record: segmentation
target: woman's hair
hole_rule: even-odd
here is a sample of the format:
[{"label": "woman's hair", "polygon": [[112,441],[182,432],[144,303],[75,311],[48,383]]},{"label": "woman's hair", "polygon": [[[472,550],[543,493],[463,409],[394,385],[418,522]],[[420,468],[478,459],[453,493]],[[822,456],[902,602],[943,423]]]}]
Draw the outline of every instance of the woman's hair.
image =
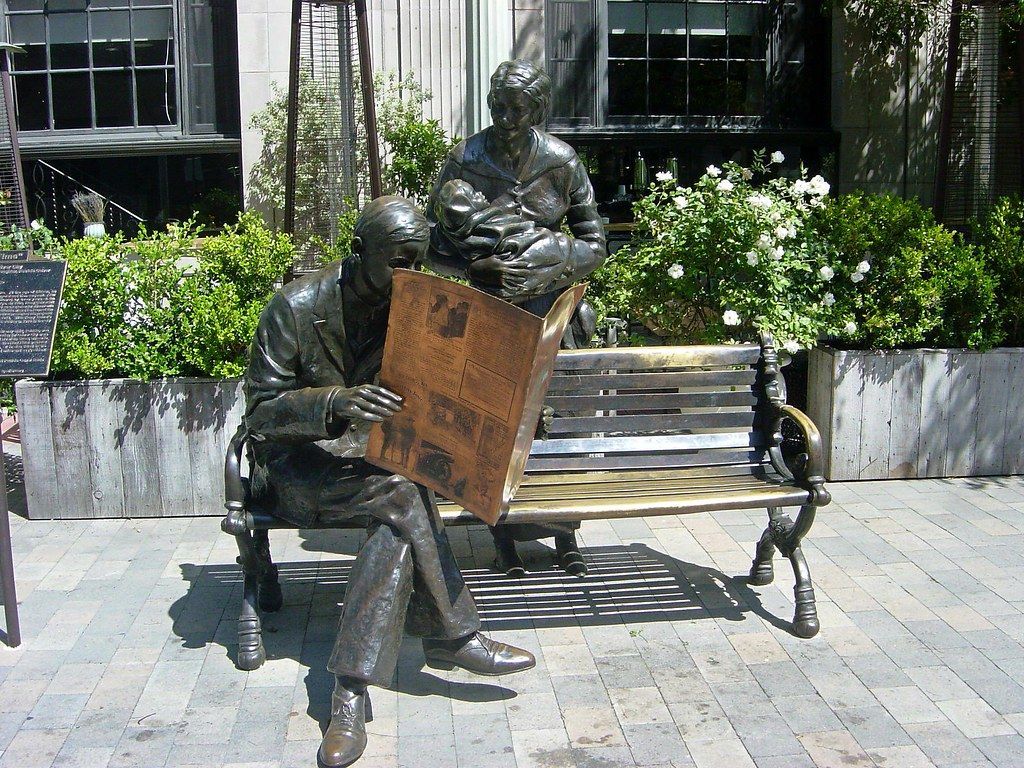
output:
[{"label": "woman's hair", "polygon": [[385,240],[396,243],[412,241],[424,241],[429,239],[429,226],[423,214],[407,199],[397,196],[383,196],[370,201],[363,209],[355,225],[353,235],[363,242]]},{"label": "woman's hair", "polygon": [[488,106],[490,106],[492,95],[495,91],[502,89],[513,89],[521,91],[531,99],[536,106],[534,125],[542,123],[546,116],[550,105],[552,87],[551,80],[547,73],[528,60],[517,59],[510,61],[506,61],[500,64],[490,78],[490,90],[488,94]]}]

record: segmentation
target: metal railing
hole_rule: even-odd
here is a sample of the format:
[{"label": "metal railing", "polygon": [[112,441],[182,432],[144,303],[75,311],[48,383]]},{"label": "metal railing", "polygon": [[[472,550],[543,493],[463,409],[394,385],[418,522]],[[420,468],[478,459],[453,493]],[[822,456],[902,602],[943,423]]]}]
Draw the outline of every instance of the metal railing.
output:
[{"label": "metal railing", "polygon": [[73,195],[84,192],[100,195],[105,200],[104,223],[107,233],[121,232],[130,237],[135,236],[145,224],[145,219],[112,200],[106,195],[43,160],[37,160],[32,164],[29,207],[31,219],[42,219],[46,226],[59,235],[76,236],[82,234],[82,222],[71,201]]}]

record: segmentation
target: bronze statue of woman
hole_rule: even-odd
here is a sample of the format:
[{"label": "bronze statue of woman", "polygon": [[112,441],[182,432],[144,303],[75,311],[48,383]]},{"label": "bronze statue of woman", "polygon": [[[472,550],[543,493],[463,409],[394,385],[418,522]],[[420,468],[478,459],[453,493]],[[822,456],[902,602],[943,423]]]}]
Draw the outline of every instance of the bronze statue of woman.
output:
[{"label": "bronze statue of woman", "polygon": [[[563,289],[584,278],[601,265],[607,256],[605,234],[588,174],[573,148],[539,128],[546,118],[551,98],[551,81],[547,74],[530,61],[517,60],[501,63],[491,77],[488,99],[493,125],[465,139],[451,151],[434,188],[426,214],[432,230],[427,262],[441,273],[468,279],[473,286],[485,290],[538,315],[545,315]],[[474,191],[511,221],[522,220],[532,223],[528,246],[495,247],[490,256],[482,256],[477,248],[467,247],[467,243],[481,243],[461,228],[457,238],[443,223],[452,219],[467,220],[463,211],[445,209]],[[586,566],[575,539],[575,524],[497,526],[492,529],[497,555],[496,566],[512,576],[525,573],[513,542],[554,536],[560,565],[570,574],[585,576]],[[582,303],[563,339],[563,347],[585,346],[595,331],[593,309]],[[441,194],[446,184],[456,179],[467,183],[462,195]],[[487,214],[489,237],[501,241],[493,226],[501,217]],[[512,242],[520,228],[511,223],[505,243]]]}]

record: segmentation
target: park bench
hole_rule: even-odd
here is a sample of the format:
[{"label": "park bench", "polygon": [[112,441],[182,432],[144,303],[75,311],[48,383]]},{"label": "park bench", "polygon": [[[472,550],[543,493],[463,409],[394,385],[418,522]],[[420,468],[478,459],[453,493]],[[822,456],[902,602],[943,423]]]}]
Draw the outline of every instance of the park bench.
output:
[{"label": "park bench", "polygon": [[[761,586],[773,581],[772,555],[778,550],[791,561],[795,576],[794,634],[807,638],[817,634],[818,624],[811,578],[800,544],[812,524],[816,508],[831,501],[822,476],[820,436],[811,419],[785,402],[785,388],[772,340],[764,337],[759,344],[571,350],[559,352],[546,401],[556,411],[548,439],[534,441],[524,481],[502,521],[509,523],[532,523],[677,514],[717,510],[766,508],[769,522],[757,546],[748,582]],[[243,602],[238,624],[238,665],[244,669],[257,669],[264,659],[258,608],[271,612],[281,607],[281,590],[269,550],[268,529],[293,527],[247,496],[247,483],[240,474],[247,435],[241,427],[228,448],[225,471],[228,516],[221,527],[236,535],[244,577]],[[474,516],[450,502],[439,499],[438,510],[446,525],[480,523]],[[783,450],[782,423],[787,419],[798,429],[804,443],[787,464]],[[799,507],[795,521],[782,513],[785,507]]]}]

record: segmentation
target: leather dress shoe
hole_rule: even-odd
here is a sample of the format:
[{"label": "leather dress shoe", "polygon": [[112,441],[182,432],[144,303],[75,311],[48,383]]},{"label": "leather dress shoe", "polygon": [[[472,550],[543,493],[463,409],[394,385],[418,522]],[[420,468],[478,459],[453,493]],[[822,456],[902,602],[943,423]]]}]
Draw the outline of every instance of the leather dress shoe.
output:
[{"label": "leather dress shoe", "polygon": [[536,665],[535,657],[530,652],[489,638],[478,631],[466,637],[453,640],[423,639],[423,646],[427,664],[433,668],[448,669],[458,667],[477,674],[494,676],[508,674],[532,668]]},{"label": "leather dress shoe", "polygon": [[364,752],[367,742],[365,723],[369,708],[369,698],[364,686],[359,686],[356,691],[347,686],[341,679],[337,679],[332,699],[331,720],[318,752],[318,763],[321,768],[342,768],[355,762]]},{"label": "leather dress shoe", "polygon": [[567,574],[579,577],[587,576],[588,569],[582,554],[579,549],[574,533],[556,535],[555,540],[557,557],[559,564]]},{"label": "leather dress shoe", "polygon": [[522,578],[525,574],[525,567],[517,552],[514,540],[506,536],[499,539],[496,535],[494,542],[495,546],[495,553],[494,568],[512,578]]}]

